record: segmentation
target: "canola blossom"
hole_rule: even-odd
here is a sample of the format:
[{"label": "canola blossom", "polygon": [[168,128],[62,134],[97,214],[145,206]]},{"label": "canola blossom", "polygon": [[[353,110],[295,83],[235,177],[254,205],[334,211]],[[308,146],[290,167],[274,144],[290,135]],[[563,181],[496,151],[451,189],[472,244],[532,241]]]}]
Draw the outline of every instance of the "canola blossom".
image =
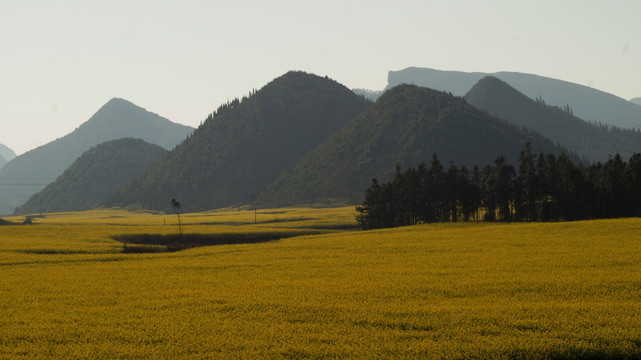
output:
[{"label": "canola blossom", "polygon": [[556,223],[504,224],[469,223],[424,225],[375,231],[349,231],[354,222],[354,208],[324,209],[291,208],[270,210],[230,209],[182,216],[185,233],[214,233],[321,230],[319,234],[293,237],[264,243],[199,247],[176,252],[140,254],[122,253],[123,245],[110,237],[115,234],[155,233],[168,234],[177,232],[175,215],[104,210],[67,214],[49,214],[28,226],[0,226],[0,359],[74,359],[345,358],[455,359],[472,358],[502,359],[581,358],[641,358],[641,219],[627,219]]}]

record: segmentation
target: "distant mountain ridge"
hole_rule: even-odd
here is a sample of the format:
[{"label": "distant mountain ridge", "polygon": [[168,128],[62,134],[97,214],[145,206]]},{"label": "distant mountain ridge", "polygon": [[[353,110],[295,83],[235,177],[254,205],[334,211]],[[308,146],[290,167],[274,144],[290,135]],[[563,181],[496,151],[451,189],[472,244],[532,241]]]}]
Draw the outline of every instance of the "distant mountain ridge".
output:
[{"label": "distant mountain ridge", "polygon": [[16,156],[15,152],[5,145],[1,144],[0,145],[0,168],[1,168],[9,161],[16,157]]},{"label": "distant mountain ridge", "polygon": [[308,154],[293,167],[285,172],[262,193],[256,201],[262,207],[323,203],[333,199],[349,203],[356,203],[362,200],[363,192],[370,184],[372,177],[386,182],[393,175],[395,166],[399,164],[404,167],[415,166],[422,162],[428,163],[435,152],[445,167],[450,162],[470,168],[475,165],[482,167],[493,162],[501,154],[513,164],[528,141],[536,152],[559,153],[564,151],[538,134],[526,132],[468,104],[461,97],[455,97],[443,92],[411,85],[400,85],[389,90],[378,99],[376,103],[357,116],[336,134]]},{"label": "distant mountain ridge", "polygon": [[[164,143],[166,120],[121,99],[113,99],[71,134],[18,157],[0,170],[0,215],[4,190],[11,189],[4,197],[31,198],[16,212],[23,213],[76,210],[100,206],[138,206],[152,210],[172,211],[169,199],[176,198],[183,206],[183,211],[194,211],[248,204],[262,207],[313,204],[354,204],[359,202],[373,177],[385,182],[391,177],[397,164],[407,168],[429,160],[435,152],[444,166],[449,164],[484,167],[501,154],[513,165],[527,142],[536,153],[568,153],[572,161],[579,162],[579,151],[589,160],[602,159],[613,151],[623,153],[636,150],[637,132],[611,131],[607,127],[590,124],[572,115],[575,109],[571,103],[563,109],[547,105],[548,98],[537,101],[521,93],[507,82],[494,77],[482,77],[462,95],[405,84],[388,89],[374,104],[364,98],[376,96],[375,92],[351,90],[331,79],[297,71],[290,71],[247,96],[222,105],[193,132],[182,133],[157,157],[142,155],[158,147],[133,139],[106,140],[90,145],[86,144],[123,132],[131,134],[120,137],[133,138],[139,129],[147,135],[159,133],[154,143]],[[72,157],[68,152],[87,147],[51,180],[40,176],[41,171]],[[454,73],[456,87],[467,87],[468,73]],[[2,181],[11,179],[39,181],[5,188]],[[105,174],[119,174],[111,186]],[[446,83],[451,74],[440,74]],[[26,196],[23,188],[35,190]]]},{"label": "distant mountain ridge", "polygon": [[630,99],[630,103],[631,102],[640,106],[641,106],[641,97],[635,97],[637,98]]},{"label": "distant mountain ridge", "polygon": [[177,124],[122,99],[114,98],[101,107],[89,120],[65,136],[27,152],[13,159],[0,169],[0,214],[13,212],[15,208],[27,201],[30,196],[41,190],[60,175],[84,152],[94,146],[106,141],[127,137],[140,138],[150,143],[169,149],[180,143],[194,130],[190,127]]},{"label": "distant mountain ridge", "polygon": [[569,105],[574,111],[574,115],[586,121],[593,121],[625,128],[641,128],[641,107],[637,106],[631,102],[608,93],[589,87],[561,80],[536,75],[512,72],[483,73],[479,72],[445,71],[425,68],[412,67],[399,71],[389,71],[386,90],[400,84],[413,84],[448,92],[458,96],[463,96],[481,79],[487,76],[493,76],[505,82],[520,92],[533,99],[540,97],[548,104],[562,107]]},{"label": "distant mountain ridge", "polygon": [[6,160],[9,161],[16,157],[17,156],[14,151],[7,146],[3,144],[0,144],[0,156]]},{"label": "distant mountain ridge", "polygon": [[192,136],[156,164],[152,165],[143,176],[136,179],[115,194],[106,202],[106,206],[121,206],[135,204],[150,209],[171,211],[170,198],[177,198],[187,212],[249,203],[273,180],[350,121],[353,117],[372,104],[335,81],[303,72],[291,71],[272,81],[256,92],[240,100],[236,99],[222,106],[197,129]]},{"label": "distant mountain ridge", "polygon": [[115,191],[145,171],[150,165],[158,160],[167,151],[160,146],[149,144],[140,139],[125,138],[105,142],[95,146],[85,152],[53,182],[37,193],[30,197],[28,201],[16,210],[15,214],[24,214],[50,212],[77,211],[92,209],[98,206],[103,202]]},{"label": "distant mountain ridge", "polygon": [[478,81],[464,97],[467,102],[479,108],[519,126],[530,128],[551,140],[587,158],[590,162],[607,161],[609,157],[617,153],[626,158],[630,157],[633,153],[641,151],[641,132],[629,130],[619,130],[600,127],[582,120],[574,116],[570,107],[563,109],[547,105],[541,101],[533,100],[518,91],[505,82],[495,77],[487,76]]},{"label": "distant mountain ridge", "polygon": [[352,89],[352,91],[358,95],[362,96],[371,101],[374,102],[381,96],[384,91],[382,90],[378,91],[365,89],[356,88],[358,89]]}]

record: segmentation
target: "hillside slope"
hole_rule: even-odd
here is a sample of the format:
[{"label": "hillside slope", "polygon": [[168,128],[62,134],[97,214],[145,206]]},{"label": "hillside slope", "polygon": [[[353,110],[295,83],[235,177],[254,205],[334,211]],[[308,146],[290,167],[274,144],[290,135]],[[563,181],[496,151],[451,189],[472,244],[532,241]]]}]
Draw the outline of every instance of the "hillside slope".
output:
[{"label": "hillside slope", "polygon": [[0,171],[0,182],[10,184],[0,187],[0,214],[13,212],[17,206],[22,205],[32,195],[41,190],[54,180],[78,158],[82,153],[94,146],[106,141],[127,137],[140,138],[149,143],[159,145],[167,149],[174,147],[183,140],[192,132],[194,128],[174,123],[122,99],[114,98],[103,106],[86,122],[67,135],[23,154],[10,161]]},{"label": "hillside slope", "polygon": [[9,161],[16,157],[16,155],[14,151],[10,148],[7,146],[3,144],[0,144],[0,157],[4,158],[7,161]]},{"label": "hillside slope", "polygon": [[456,71],[444,71],[426,68],[419,68],[413,67],[398,71],[390,71],[388,75],[388,89],[400,84],[413,84],[453,93],[454,95],[463,96],[481,79],[490,75],[500,79],[532,99],[542,97],[545,102],[551,105],[562,107],[569,105],[574,111],[574,115],[586,121],[593,121],[625,128],[641,128],[641,107],[637,106],[631,102],[613,95],[590,87],[569,82],[536,75],[512,72],[482,73],[471,73]]},{"label": "hillside slope", "polygon": [[145,175],[135,180],[112,197],[106,204],[110,206],[136,204],[149,209],[170,210],[170,199],[177,198],[186,211],[203,210],[233,205],[250,203],[259,192],[287,169],[341,128],[352,118],[371,104],[335,81],[302,72],[289,72],[266,85],[241,101],[237,99],[221,107],[202,124],[193,135],[161,161],[150,168]]},{"label": "hillside slope", "polygon": [[421,162],[429,162],[435,152],[445,166],[451,161],[457,165],[482,166],[491,163],[501,153],[513,164],[527,141],[532,144],[534,151],[559,153],[560,149],[547,140],[534,133],[527,133],[466,103],[462,98],[457,98],[442,92],[410,85],[401,85],[388,91],[372,106],[355,118],[338,133],[306,156],[292,168],[282,175],[261,194],[256,202],[262,206],[275,206],[299,204],[323,203],[331,199],[338,199],[352,203],[361,202],[364,189],[368,187],[372,178],[386,180],[392,176],[396,165],[415,166]]},{"label": "hillside slope", "polygon": [[126,138],[108,141],[93,147],[84,153],[66,170],[57,179],[42,190],[34,195],[23,205],[16,210],[16,214],[89,210],[96,207],[103,202],[115,191],[145,171],[151,165],[168,151],[156,145],[149,144],[140,139]]},{"label": "hillside slope", "polygon": [[585,157],[591,162],[602,161],[607,161],[610,155],[618,153],[627,158],[635,152],[641,151],[641,134],[633,131],[608,131],[608,129],[591,124],[572,115],[572,109],[563,109],[546,105],[529,98],[498,78],[489,76],[479,80],[469,92],[464,97],[467,102],[479,108],[519,126],[530,128],[558,144]]},{"label": "hillside slope", "polygon": [[0,168],[2,168],[6,163],[14,158],[15,158],[16,154],[8,147],[2,144],[0,144]]}]

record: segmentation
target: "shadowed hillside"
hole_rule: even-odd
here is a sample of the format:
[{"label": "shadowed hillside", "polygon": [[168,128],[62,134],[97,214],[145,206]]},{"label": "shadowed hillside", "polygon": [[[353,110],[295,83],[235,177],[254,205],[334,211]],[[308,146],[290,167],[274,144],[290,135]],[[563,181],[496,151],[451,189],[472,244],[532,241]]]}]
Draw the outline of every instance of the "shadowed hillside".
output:
[{"label": "shadowed hillside", "polygon": [[388,91],[372,106],[355,118],[337,134],[310,153],[293,167],[278,178],[258,199],[259,205],[274,206],[321,202],[326,202],[330,199],[340,199],[353,203],[361,201],[364,189],[368,187],[372,178],[387,179],[393,175],[396,164],[404,166],[414,166],[421,162],[429,162],[433,153],[437,153],[443,164],[450,162],[470,167],[476,164],[480,167],[491,163],[501,153],[514,164],[519,153],[527,142],[531,143],[535,151],[558,153],[562,150],[537,134],[523,131],[466,103],[462,98],[457,98],[442,92],[410,85],[401,85]]},{"label": "shadowed hillside", "polygon": [[251,202],[260,191],[287,169],[341,128],[352,118],[371,104],[363,98],[358,96],[342,85],[332,80],[301,72],[289,72],[271,82],[258,91],[241,100],[237,99],[221,107],[204,122],[191,137],[138,178],[113,196],[106,205],[123,205],[136,204],[149,209],[170,210],[170,199],[177,198],[187,211],[208,209]]},{"label": "shadowed hillside", "polygon": [[106,142],[93,147],[76,160],[63,174],[41,191],[35,194],[23,205],[16,210],[16,214],[89,210],[103,202],[115,191],[145,171],[145,169],[158,160],[167,150],[155,145],[149,144],[139,139],[126,138]]},{"label": "shadowed hillside", "polygon": [[478,82],[464,97],[467,102],[479,108],[519,126],[530,128],[571,151],[575,152],[592,162],[608,160],[609,156],[619,152],[625,159],[635,152],[641,151],[641,132],[630,130],[610,130],[606,127],[599,127],[579,119],[572,114],[573,110],[569,106],[563,109],[546,105],[541,101],[535,101],[522,94],[506,83],[495,77],[485,77]]},{"label": "shadowed hillside", "polygon": [[72,133],[23,154],[17,157],[5,165],[0,171],[0,213],[11,213],[20,205],[27,201],[30,196],[41,190],[59,176],[83,153],[92,147],[105,141],[128,137],[140,138],[149,143],[159,145],[167,149],[172,148],[183,140],[192,132],[194,128],[174,123],[122,99],[114,98],[104,105],[87,121],[75,129]]}]

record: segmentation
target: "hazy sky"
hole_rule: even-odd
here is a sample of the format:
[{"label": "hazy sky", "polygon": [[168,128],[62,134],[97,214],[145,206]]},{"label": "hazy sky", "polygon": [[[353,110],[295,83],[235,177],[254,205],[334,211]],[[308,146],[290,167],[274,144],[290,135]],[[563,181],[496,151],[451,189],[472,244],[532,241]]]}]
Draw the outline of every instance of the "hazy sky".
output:
[{"label": "hazy sky", "polygon": [[311,2],[298,0],[245,1],[187,0],[42,0],[0,0],[0,142],[10,147],[19,154],[65,135],[87,120],[105,103],[113,97],[123,98],[175,122],[196,126],[221,104],[232,98],[242,96],[290,70],[301,70],[332,78],[351,88],[382,89],[386,84],[387,72],[413,66],[449,70],[494,72],[515,71],[548,76],[595,87],[626,99],[641,96],[641,1],[637,0],[532,0],[368,1],[328,0]]}]

